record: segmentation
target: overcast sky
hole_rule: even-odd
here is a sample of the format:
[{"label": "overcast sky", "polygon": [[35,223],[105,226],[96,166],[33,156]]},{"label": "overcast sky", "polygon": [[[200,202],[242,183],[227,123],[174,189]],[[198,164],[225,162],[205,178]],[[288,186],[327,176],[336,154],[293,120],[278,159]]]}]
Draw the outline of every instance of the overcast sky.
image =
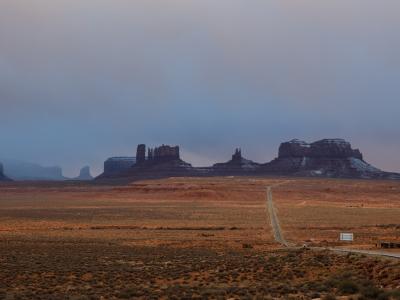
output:
[{"label": "overcast sky", "polygon": [[19,159],[49,165],[62,165],[66,175],[77,175],[80,166],[88,164],[98,173],[102,170],[102,163],[109,156],[134,155],[137,143],[181,145],[184,158],[195,165],[205,165],[229,159],[234,147],[242,147],[245,156],[262,163],[275,158],[280,142],[294,138],[312,141],[324,138],[344,137],[362,151],[367,161],[385,170],[400,171],[400,1],[396,0],[241,0],[0,0],[0,157]]}]

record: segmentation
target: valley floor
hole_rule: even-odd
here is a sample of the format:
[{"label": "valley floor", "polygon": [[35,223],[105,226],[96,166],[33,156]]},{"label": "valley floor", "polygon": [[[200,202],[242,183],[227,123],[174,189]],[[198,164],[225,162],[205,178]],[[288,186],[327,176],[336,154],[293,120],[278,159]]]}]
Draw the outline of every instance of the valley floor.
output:
[{"label": "valley floor", "polygon": [[[396,297],[395,290],[400,288],[400,261],[357,254],[342,254],[324,250],[286,249],[275,241],[267,208],[266,187],[272,186],[273,199],[283,235],[291,245],[317,247],[348,247],[374,249],[377,240],[400,240],[400,181],[327,180],[319,179],[221,177],[217,178],[173,178],[161,180],[135,182],[127,185],[102,185],[87,183],[8,183],[0,185],[0,299],[60,299],[203,298],[272,299],[281,298],[306,299],[339,295],[376,295]],[[351,245],[337,241],[340,232],[354,232],[355,240]]]}]

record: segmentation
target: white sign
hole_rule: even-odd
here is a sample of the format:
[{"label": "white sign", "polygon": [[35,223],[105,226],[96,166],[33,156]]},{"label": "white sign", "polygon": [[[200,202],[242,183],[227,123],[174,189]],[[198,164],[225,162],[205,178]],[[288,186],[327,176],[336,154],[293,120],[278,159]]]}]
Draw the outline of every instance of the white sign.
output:
[{"label": "white sign", "polygon": [[340,233],[340,241],[353,241],[354,239],[354,234],[352,233]]}]

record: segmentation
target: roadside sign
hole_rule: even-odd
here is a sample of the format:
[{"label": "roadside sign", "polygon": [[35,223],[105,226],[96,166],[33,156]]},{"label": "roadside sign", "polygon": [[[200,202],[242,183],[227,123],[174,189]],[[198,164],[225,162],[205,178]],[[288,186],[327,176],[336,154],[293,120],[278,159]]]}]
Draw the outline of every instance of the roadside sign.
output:
[{"label": "roadside sign", "polygon": [[340,233],[340,241],[353,241],[354,239],[354,234],[352,233]]}]

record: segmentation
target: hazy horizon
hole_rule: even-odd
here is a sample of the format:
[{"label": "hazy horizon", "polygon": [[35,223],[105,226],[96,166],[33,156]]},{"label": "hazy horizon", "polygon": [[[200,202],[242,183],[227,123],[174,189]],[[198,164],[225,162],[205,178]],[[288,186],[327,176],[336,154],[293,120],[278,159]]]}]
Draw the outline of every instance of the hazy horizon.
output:
[{"label": "hazy horizon", "polygon": [[245,157],[264,163],[276,157],[280,143],[295,138],[310,142],[325,138],[344,138],[362,151],[367,162],[388,171],[400,171],[400,129],[398,118],[400,111],[400,76],[399,1],[352,0],[348,1],[277,0],[273,1],[227,1],[139,0],[134,2],[123,0],[39,0],[35,1],[5,0],[0,2],[0,119],[1,157],[33,162],[48,166],[61,166],[66,176],[76,176],[83,165],[90,165],[96,175],[102,170],[103,161],[110,156],[135,156],[136,144],[145,143],[151,146],[162,144],[180,145],[184,159],[196,166],[203,166],[229,159],[235,147],[241,147]]}]

